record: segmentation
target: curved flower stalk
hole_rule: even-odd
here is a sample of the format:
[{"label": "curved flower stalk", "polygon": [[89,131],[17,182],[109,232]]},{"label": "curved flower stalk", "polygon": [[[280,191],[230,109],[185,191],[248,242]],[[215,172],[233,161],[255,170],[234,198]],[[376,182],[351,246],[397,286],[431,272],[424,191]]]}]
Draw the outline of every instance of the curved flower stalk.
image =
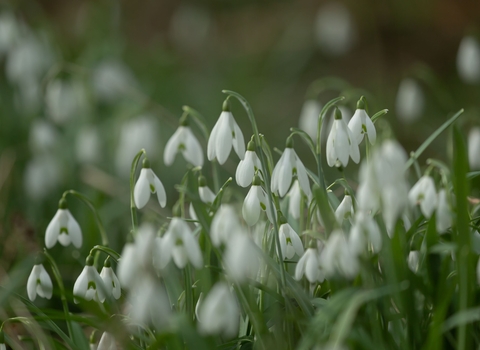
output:
[{"label": "curved flower stalk", "polygon": [[198,326],[200,331],[205,334],[221,334],[228,338],[235,336],[238,332],[240,316],[240,313],[236,299],[225,282],[217,282],[210,291],[208,295],[198,304],[198,317],[199,322]]},{"label": "curved flower stalk", "polygon": [[58,241],[62,246],[67,246],[71,243],[77,248],[81,248],[83,239],[81,229],[78,223],[67,208],[67,202],[63,197],[59,203],[59,208],[51,221],[47,227],[45,237],[45,246],[48,248],[52,248]]},{"label": "curved flower stalk", "polygon": [[39,264],[35,264],[28,278],[27,283],[27,293],[30,300],[33,301],[35,300],[37,295],[43,298],[49,299],[52,297],[53,287],[52,281],[50,277],[42,264],[38,263]]},{"label": "curved flower stalk", "polygon": [[327,140],[326,151],[327,162],[330,167],[336,166],[338,160],[343,167],[346,167],[350,158],[357,164],[360,160],[360,154],[358,146],[358,141],[353,134],[343,119],[340,111],[337,107],[335,110],[335,117],[333,125]]},{"label": "curved flower stalk", "polygon": [[177,153],[181,152],[185,160],[193,165],[203,167],[204,159],[202,148],[199,142],[189,127],[187,117],[181,119],[180,124],[178,128],[168,141],[165,147],[164,154],[164,163],[168,166],[172,165]]},{"label": "curved flower stalk", "polygon": [[306,169],[293,148],[293,138],[291,136],[287,138],[286,147],[281,157],[277,163],[273,171],[271,181],[271,191],[278,193],[280,197],[283,197],[288,191],[292,183],[292,179],[296,176],[304,193],[308,196],[310,196],[311,192],[310,186]]},{"label": "curved flower stalk", "polygon": [[348,193],[346,193],[342,201],[337,208],[335,212],[335,216],[337,220],[337,222],[341,224],[344,220],[350,218],[348,217],[353,217],[354,213],[352,198]]},{"label": "curved flower stalk", "polygon": [[147,203],[149,199],[151,194],[156,194],[159,202],[162,208],[166,206],[166,193],[163,184],[151,169],[150,167],[150,163],[146,157],[143,161],[143,167],[140,173],[140,175],[135,185],[134,192],[134,199],[136,207],[139,209],[143,208]]},{"label": "curved flower stalk", "polygon": [[412,206],[419,204],[423,214],[426,218],[430,218],[434,211],[437,205],[437,195],[433,178],[427,175],[423,175],[418,181],[411,189],[408,195],[409,201]]},{"label": "curved flower stalk", "polygon": [[227,244],[233,236],[237,234],[242,232],[242,228],[239,220],[236,214],[235,210],[231,205],[223,204],[219,208],[212,221],[210,233],[211,239],[214,246],[218,247],[223,244]]},{"label": "curved flower stalk", "polygon": [[297,233],[286,221],[284,217],[281,217],[280,221],[282,222],[279,228],[279,233],[282,253],[283,259],[292,259],[296,254],[300,257],[303,255],[304,251],[303,245],[301,240]]},{"label": "curved flower stalk", "polygon": [[200,269],[203,265],[203,257],[198,242],[187,223],[178,217],[174,217],[170,223],[166,232],[162,239],[161,246],[161,251],[159,264],[160,268],[164,268],[169,263],[172,258],[178,268],[183,269],[187,264],[190,261],[195,268]]},{"label": "curved flower stalk", "polygon": [[352,133],[353,136],[357,141],[359,145],[363,139],[365,134],[368,136],[368,140],[372,145],[375,144],[376,138],[376,130],[374,125],[367,113],[365,109],[365,99],[363,95],[357,103],[357,108],[353,116],[349,122],[348,126]]},{"label": "curved flower stalk", "polygon": [[360,268],[358,258],[349,245],[345,236],[341,230],[334,230],[331,234],[320,256],[320,263],[327,277],[335,277],[339,275],[349,279],[354,278],[358,273]]},{"label": "curved flower stalk", "polygon": [[112,295],[115,299],[119,299],[121,295],[121,288],[120,283],[116,275],[111,267],[111,263],[108,257],[105,261],[104,266],[100,272],[100,276],[104,282],[105,290],[106,295]]},{"label": "curved flower stalk", "polygon": [[305,251],[302,257],[298,261],[295,272],[295,279],[300,280],[304,275],[310,283],[322,283],[325,278],[325,274],[322,267],[321,267],[319,258],[320,258],[317,248],[311,247]]},{"label": "curved flower stalk", "polygon": [[267,199],[264,191],[261,185],[261,181],[258,175],[254,177],[253,183],[244,201],[242,209],[242,214],[245,220],[249,226],[255,225],[258,221],[260,217],[261,211],[265,211],[269,220],[273,223],[275,219],[270,216],[270,210],[268,210],[270,203]]},{"label": "curved flower stalk", "polygon": [[230,107],[227,99],[223,105],[223,110],[209,137],[207,148],[207,158],[211,161],[217,158],[219,164],[224,164],[231,152],[232,146],[240,159],[243,159],[245,151],[245,143],[243,134],[230,111]]},{"label": "curved flower stalk", "polygon": [[256,171],[261,169],[261,164],[259,159],[255,151],[255,143],[252,139],[248,144],[244,159],[240,160],[236,170],[235,178],[238,185],[242,187],[248,187],[251,183]]},{"label": "curved flower stalk", "polygon": [[92,256],[89,255],[86,260],[86,264],[83,270],[75,282],[73,290],[75,304],[80,302],[76,297],[78,297],[87,300],[94,300],[100,302],[104,302],[106,297],[105,292],[106,292],[106,288],[103,281],[95,267],[93,265],[94,260]]}]

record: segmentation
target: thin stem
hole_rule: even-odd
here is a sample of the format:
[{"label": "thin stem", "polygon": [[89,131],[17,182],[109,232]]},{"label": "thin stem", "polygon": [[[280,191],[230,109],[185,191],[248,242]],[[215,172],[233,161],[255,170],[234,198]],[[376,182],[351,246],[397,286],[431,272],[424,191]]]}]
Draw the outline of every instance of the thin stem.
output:
[{"label": "thin stem", "polygon": [[103,252],[108,255],[116,262],[118,262],[118,259],[120,259],[121,255],[112,249],[104,246],[96,245],[90,251],[90,255],[93,255],[95,251],[99,251]]},{"label": "thin stem", "polygon": [[191,269],[190,265],[187,265],[184,270],[185,284],[186,312],[189,319],[189,320],[193,320],[194,311],[193,302],[192,284],[191,279]]},{"label": "thin stem", "polygon": [[140,160],[141,156],[144,155],[146,156],[146,152],[145,149],[141,149],[136,155],[134,158],[132,162],[130,178],[130,205],[132,224],[132,230],[135,235],[136,229],[138,225],[138,221],[134,199],[134,190],[136,169]]}]

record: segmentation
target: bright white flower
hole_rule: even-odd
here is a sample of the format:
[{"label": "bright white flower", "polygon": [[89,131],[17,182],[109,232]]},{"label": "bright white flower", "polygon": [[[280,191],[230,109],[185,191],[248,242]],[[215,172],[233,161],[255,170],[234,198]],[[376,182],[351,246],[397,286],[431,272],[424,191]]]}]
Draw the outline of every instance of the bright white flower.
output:
[{"label": "bright white flower", "polygon": [[300,281],[304,274],[310,283],[323,282],[325,278],[325,274],[320,265],[319,258],[319,254],[316,248],[308,248],[303,255],[299,260],[296,267],[295,274],[295,279]]},{"label": "bright white flower", "polygon": [[435,189],[435,185],[433,179],[427,175],[423,175],[418,181],[412,188],[409,193],[408,196],[410,203],[413,206],[420,204],[421,210],[426,218],[430,218],[437,205],[437,194]]},{"label": "bright white flower", "polygon": [[249,141],[245,155],[244,159],[240,161],[237,167],[235,176],[237,184],[242,187],[248,187],[252,182],[254,176],[257,169],[261,169],[261,164],[259,159],[255,151],[255,145],[254,141]]},{"label": "bright white flower", "polygon": [[395,106],[398,118],[404,122],[409,123],[414,121],[418,119],[422,114],[424,110],[425,99],[423,91],[421,87],[417,81],[411,78],[406,78],[401,81],[398,89]]},{"label": "bright white flower", "polygon": [[335,110],[335,119],[331,130],[327,140],[326,150],[327,158],[327,162],[330,167],[336,166],[337,160],[343,165],[341,166],[346,167],[350,157],[357,164],[360,160],[360,154],[358,146],[358,141],[352,133],[350,129],[342,118],[341,111],[337,108]]},{"label": "bright white flower", "polygon": [[441,189],[438,194],[438,202],[436,210],[436,228],[439,233],[444,233],[452,226],[453,214],[448,201],[448,197],[446,189]]},{"label": "bright white flower", "polygon": [[258,249],[253,241],[245,234],[234,234],[228,242],[224,257],[225,268],[226,268],[228,274],[231,278],[239,283],[243,283],[249,278],[256,278],[259,271],[259,256],[256,249]]},{"label": "bright white flower", "polygon": [[273,223],[275,222],[276,214],[274,219],[271,215],[270,203],[267,199],[266,195],[263,189],[260,185],[260,181],[259,177],[256,177],[244,201],[242,209],[242,214],[245,220],[249,226],[255,225],[258,221],[260,217],[261,211],[265,211],[270,222]]},{"label": "bright white flower", "polygon": [[231,205],[224,205],[226,204],[220,206],[214,217],[212,221],[210,235],[211,233],[211,239],[214,246],[218,247],[222,244],[228,243],[232,237],[242,231],[242,227],[241,226],[235,210]]},{"label": "bright white flower", "polygon": [[335,230],[330,235],[320,256],[320,263],[324,270],[327,277],[333,277],[341,275],[349,279],[353,278],[358,274],[359,268],[359,264],[357,255],[353,251],[348,243],[346,238],[343,232],[339,230]]},{"label": "bright white flower", "polygon": [[81,298],[86,300],[90,300],[94,299],[95,301],[104,302],[106,296],[105,294],[107,289],[106,288],[103,281],[95,267],[93,265],[93,260],[94,260],[92,256],[88,256],[86,260],[86,265],[77,279],[74,285],[73,291],[75,304],[80,302],[76,297]]},{"label": "bright white flower", "polygon": [[240,311],[234,296],[225,282],[217,282],[202,302],[199,309],[199,330],[205,334],[221,334],[228,338],[233,337],[238,334]]},{"label": "bright white flower", "polygon": [[420,263],[420,251],[416,250],[412,251],[411,250],[407,259],[407,263],[409,268],[412,272],[417,273]]},{"label": "bright white flower", "polygon": [[480,170],[480,127],[475,127],[470,130],[468,137],[468,156],[470,168],[472,170]]},{"label": "bright white flower", "polygon": [[318,122],[322,107],[321,103],[314,99],[310,99],[305,101],[303,105],[300,113],[299,122],[299,128],[304,131],[315,141],[317,137]]},{"label": "bright white flower", "polygon": [[304,193],[308,196],[310,196],[311,192],[310,186],[306,169],[305,167],[293,148],[293,140],[289,137],[287,140],[287,144],[285,149],[274,169],[272,174],[271,185],[272,192],[277,192],[281,198],[288,192],[295,174]]},{"label": "bright white flower", "polygon": [[374,125],[367,113],[365,109],[365,104],[363,96],[357,103],[357,108],[353,116],[348,124],[349,129],[351,130],[353,135],[357,140],[359,145],[363,139],[365,134],[367,134],[369,142],[373,145],[376,140],[376,130]]},{"label": "bright white flower", "polygon": [[164,187],[162,183],[150,167],[148,162],[144,160],[144,164],[139,177],[135,185],[134,192],[134,200],[137,207],[139,209],[143,208],[147,203],[150,197],[150,194],[154,194],[157,193],[157,197],[160,204],[162,208],[166,206],[166,193]]},{"label": "bright white flower", "polygon": [[298,180],[294,180],[294,182],[290,190],[287,194],[287,197],[289,197],[288,210],[289,214],[294,218],[298,220],[300,217],[300,209],[302,198],[301,189]]},{"label": "bright white flower", "polygon": [[174,217],[171,221],[167,230],[162,239],[160,261],[160,268],[163,268],[173,259],[178,268],[183,269],[189,260],[195,268],[201,269],[203,265],[203,259],[199,244],[187,223],[178,217]]},{"label": "bright white flower", "polygon": [[213,192],[207,185],[207,184],[206,180],[204,176],[200,176],[198,180],[199,188],[199,194],[200,198],[203,203],[211,205],[214,201],[216,197],[216,196]]},{"label": "bright white flower", "polygon": [[164,154],[164,163],[168,166],[172,165],[177,153],[181,152],[186,161],[195,166],[203,166],[204,161],[202,148],[199,142],[191,130],[189,126],[185,124],[186,125],[180,125],[176,131],[168,141],[165,147]]},{"label": "bright white flower", "polygon": [[105,332],[104,332],[101,337],[98,345],[97,350],[117,350],[116,342],[115,339],[111,333]]},{"label": "bright white flower", "polygon": [[472,84],[480,82],[480,45],[478,41],[475,37],[471,36],[467,36],[462,39],[460,44],[457,56],[457,67],[460,78],[466,83],[470,83]]},{"label": "bright white flower", "polygon": [[37,294],[43,298],[50,299],[52,296],[53,287],[51,279],[47,272],[42,264],[35,264],[29,276],[27,283],[27,293],[30,300],[33,301],[36,299]]},{"label": "bright white flower", "polygon": [[100,276],[104,282],[106,295],[112,295],[115,299],[119,299],[121,295],[121,288],[120,283],[116,275],[111,267],[110,261],[107,259],[100,273]]},{"label": "bright white flower", "polygon": [[372,216],[362,211],[360,211],[355,214],[354,223],[350,231],[349,240],[348,240],[352,251],[357,254],[362,254],[366,251],[368,243],[372,243],[373,251],[378,252],[381,248],[382,244],[382,240],[380,231],[378,226]]},{"label": "bright white flower", "polygon": [[47,248],[51,248],[58,242],[64,246],[68,246],[71,242],[76,248],[81,248],[83,239],[80,227],[78,223],[67,208],[66,201],[62,199],[59,204],[59,208],[47,227],[45,237],[45,245]]},{"label": "bright white flower", "polygon": [[230,111],[227,100],[224,104],[223,110],[217,122],[213,128],[208,141],[207,152],[208,160],[213,161],[216,157],[220,165],[221,164],[225,163],[233,147],[240,159],[243,159],[245,151],[245,144],[243,134]]},{"label": "bright white flower", "polygon": [[283,223],[279,228],[279,233],[280,243],[283,259],[292,259],[296,254],[300,257],[303,255],[304,251],[303,245],[301,240],[296,231],[287,223]]},{"label": "bright white flower", "polygon": [[345,195],[342,201],[337,208],[335,212],[335,216],[337,220],[340,224],[344,221],[343,220],[350,218],[348,217],[353,217],[354,213],[353,206],[352,198],[350,195],[346,194]]}]

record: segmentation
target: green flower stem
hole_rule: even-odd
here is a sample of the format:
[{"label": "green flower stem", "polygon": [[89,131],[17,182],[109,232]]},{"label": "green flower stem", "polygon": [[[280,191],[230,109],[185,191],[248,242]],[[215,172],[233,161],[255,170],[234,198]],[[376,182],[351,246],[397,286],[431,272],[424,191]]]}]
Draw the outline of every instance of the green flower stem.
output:
[{"label": "green flower stem", "polygon": [[95,245],[90,251],[90,255],[93,255],[95,251],[99,251],[103,252],[109,256],[117,263],[119,258],[121,257],[119,253],[118,253],[112,249],[105,246]]},{"label": "green flower stem", "polygon": [[134,196],[135,176],[137,167],[139,162],[142,155],[146,156],[146,152],[145,149],[141,149],[136,155],[133,160],[132,163],[130,177],[130,205],[132,224],[132,228],[133,234],[135,234],[137,226],[138,226],[138,220],[136,210],[136,206],[134,200]]},{"label": "green flower stem", "polygon": [[194,308],[193,303],[194,305],[192,289],[191,272],[191,267],[188,263],[184,270],[185,284],[185,301],[187,317],[190,319],[188,320],[193,320],[194,314]]},{"label": "green flower stem", "polygon": [[[257,151],[260,156],[260,160],[262,167],[262,171],[264,175],[265,188],[267,193],[267,197],[270,202],[270,206],[269,208],[271,217],[275,218],[275,206],[272,195],[270,180],[270,176],[267,176],[268,172],[267,173],[268,165],[261,147],[262,143],[254,115],[250,105],[244,97],[237,93],[232,91],[226,90],[221,91],[238,99],[246,111],[251,123],[254,135]],[[279,261],[282,262],[283,260],[279,235],[277,222],[273,224],[274,229],[275,239]],[[281,283],[283,292],[285,292],[286,282],[285,273],[286,273],[282,263],[280,264],[281,268],[280,267]]]},{"label": "green flower stem", "polygon": [[192,108],[188,106],[183,106],[182,108],[185,113],[188,113],[189,117],[190,115],[194,121],[202,132],[203,136],[208,143],[209,136],[209,132],[207,127],[206,126],[205,120],[204,118],[199,112]]},{"label": "green flower stem", "polygon": [[69,190],[64,192],[62,198],[64,198],[69,194],[73,195],[79,199],[87,205],[94,215],[95,219],[97,225],[102,239],[102,243],[105,247],[109,245],[108,238],[106,232],[99,215],[92,202],[84,195],[74,190]]},{"label": "green flower stem", "polygon": [[56,263],[52,256],[48,253],[46,249],[44,249],[44,255],[47,259],[52,268],[53,273],[58,285],[60,292],[61,301],[65,316],[65,320],[67,324],[67,327],[70,338],[73,339],[73,332],[70,317],[70,313],[68,308],[68,304],[66,296],[66,292],[60,272]]}]

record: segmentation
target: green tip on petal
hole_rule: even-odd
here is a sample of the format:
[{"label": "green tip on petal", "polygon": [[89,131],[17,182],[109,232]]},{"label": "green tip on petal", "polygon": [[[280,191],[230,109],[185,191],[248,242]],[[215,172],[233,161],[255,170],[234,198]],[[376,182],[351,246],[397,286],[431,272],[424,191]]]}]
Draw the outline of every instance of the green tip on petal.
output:
[{"label": "green tip on petal", "polygon": [[94,262],[94,260],[93,256],[89,255],[86,259],[86,266],[93,266]]},{"label": "green tip on petal", "polygon": [[230,105],[228,97],[223,103],[222,110],[222,111],[229,112],[230,112]]},{"label": "green tip on petal", "polygon": [[59,209],[67,209],[68,207],[66,199],[62,197],[59,202],[59,206],[58,204]]},{"label": "green tip on petal", "polygon": [[201,174],[198,178],[198,183],[199,187],[206,187],[207,185],[207,183],[206,178],[202,175]]},{"label": "green tip on petal", "polygon": [[335,116],[335,120],[341,120],[342,118],[342,114],[339,108],[335,107],[334,116]]},{"label": "green tip on petal", "polygon": [[247,149],[248,151],[252,151],[254,152],[256,147],[255,143],[252,139],[251,141],[249,141],[247,145]]},{"label": "green tip on petal", "polygon": [[287,138],[286,143],[286,148],[293,148],[294,146],[294,144],[293,135],[291,135]]},{"label": "green tip on petal", "polygon": [[149,162],[148,158],[145,157],[143,160],[143,168],[151,168],[150,161]]}]

